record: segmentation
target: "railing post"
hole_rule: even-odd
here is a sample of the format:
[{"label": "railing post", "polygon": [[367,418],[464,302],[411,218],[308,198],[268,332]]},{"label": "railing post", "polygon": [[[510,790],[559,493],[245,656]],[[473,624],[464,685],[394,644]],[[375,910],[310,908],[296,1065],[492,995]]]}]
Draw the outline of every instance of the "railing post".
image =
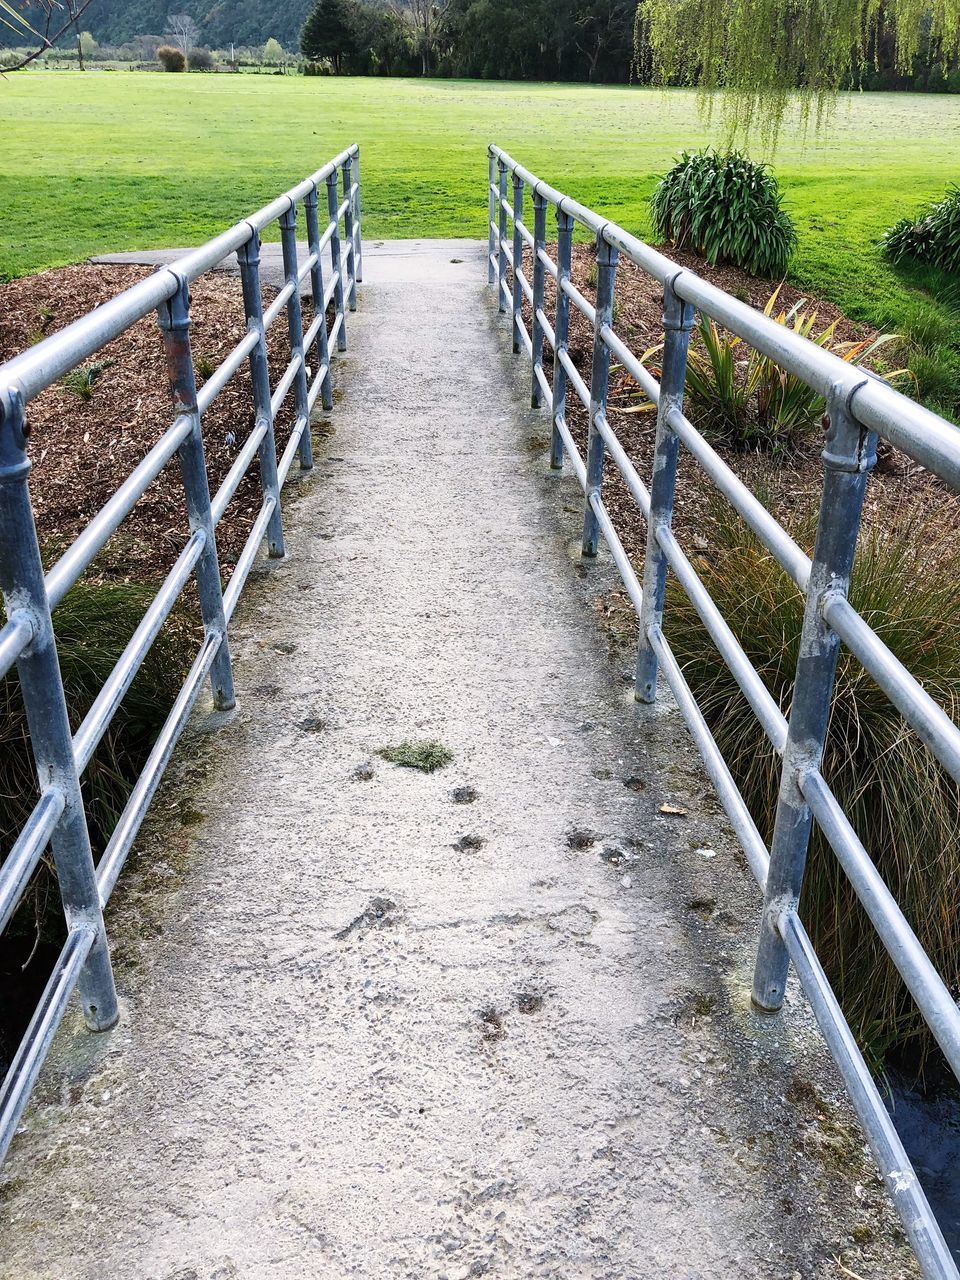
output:
[{"label": "railing post", "polygon": [[666,585],[667,561],[657,539],[659,529],[671,527],[672,522],[679,441],[668,421],[671,411],[682,409],[690,332],[694,322],[694,308],[675,293],[676,275],[664,287],[663,319],[665,336],[651,488],[651,507],[647,530],[639,643],[636,672],[635,696],[637,700],[650,703],[655,700],[658,661],[649,639],[650,628],[661,626]]},{"label": "railing post", "polygon": [[310,470],[313,464],[305,352],[303,346],[303,331],[302,314],[298,276],[298,255],[296,237],[296,205],[292,203],[280,219],[281,245],[285,279],[285,283],[294,285],[287,306],[289,345],[292,359],[299,357],[299,367],[294,378],[296,420],[304,422],[299,443],[299,455],[301,470]]},{"label": "railing post", "polygon": [[545,249],[546,221],[547,202],[535,186],[533,191],[534,221],[533,293],[531,332],[532,342],[532,368],[531,405],[535,408],[541,407],[543,396],[537,370],[542,372],[544,332],[538,316],[544,305],[546,271],[540,255]]},{"label": "railing post", "polygon": [[197,563],[196,574],[201,614],[206,634],[220,637],[220,644],[210,669],[215,707],[226,711],[236,704],[223,604],[221,579],[210,503],[209,486],[204,453],[189,332],[189,293],[186,281],[177,276],[178,287],[176,293],[158,308],[158,319],[164,342],[168,377],[176,415],[190,417],[192,429],[178,452],[191,532],[201,528],[205,535],[204,546]]},{"label": "railing post", "polygon": [[496,280],[496,265],[494,259],[494,255],[496,247],[497,204],[496,191],[496,159],[492,151],[488,148],[488,271],[487,276],[489,284],[494,284]]},{"label": "railing post", "polygon": [[593,504],[601,493],[605,447],[603,439],[597,428],[597,420],[606,413],[609,380],[610,350],[601,335],[604,326],[612,326],[613,316],[615,273],[618,251],[605,240],[602,229],[597,237],[596,256],[598,270],[591,377],[590,410],[586,466],[586,493],[582,545],[582,555],[595,558],[598,550],[599,526]]},{"label": "railing post", "polygon": [[358,146],[353,158],[353,170],[356,189],[354,201],[354,234],[356,250],[355,257],[355,279],[359,282],[363,282],[362,257],[362,242],[360,190],[360,155]]},{"label": "railing post", "polygon": [[498,202],[497,206],[498,214],[498,309],[501,314],[507,311],[505,296],[506,267],[507,263],[505,249],[507,222],[507,214],[505,205],[507,185],[507,167],[502,158],[498,158]]},{"label": "railing post", "polygon": [[351,312],[356,312],[356,244],[353,219],[352,166],[351,156],[348,156],[343,163],[342,169],[344,204],[344,234],[346,242],[346,257],[349,286],[347,301]]},{"label": "railing post", "polygon": [[803,773],[820,768],[833,696],[839,641],[824,619],[823,606],[828,597],[847,596],[854,559],[867,480],[876,460],[877,435],[857,423],[849,406],[861,383],[846,395],[836,386],[827,401],[829,425],[823,450],[824,480],[811,573],[806,594],[805,609],[777,807],[753,987],[753,1003],[765,1011],[780,1010],[784,997],[789,961],[781,933],[781,922],[799,903],[813,817],[799,787]]},{"label": "railing post", "polygon": [[260,238],[257,230],[251,227],[251,237],[237,252],[248,332],[257,333],[257,343],[250,355],[250,369],[255,417],[255,429],[265,421],[267,429],[258,451],[261,488],[265,498],[272,496],[276,502],[267,529],[268,555],[273,558],[283,558],[285,551],[282,524],[274,426],[267,352],[263,319],[260,273]]},{"label": "railing post", "polygon": [[117,999],[67,710],[28,485],[31,464],[26,453],[27,430],[22,396],[14,390],[0,396],[0,582],[8,618],[17,610],[31,615],[34,637],[16,662],[40,789],[59,788],[64,797],[64,808],[50,839],[68,930],[89,930],[95,936],[78,981],[86,1025],[93,1031],[105,1031],[117,1023]]},{"label": "railing post", "polygon": [[315,261],[311,273],[311,288],[314,319],[320,318],[316,344],[318,368],[326,368],[321,383],[321,404],[326,411],[333,408],[329,347],[325,311],[323,303],[324,293],[323,271],[319,246],[320,238],[318,215],[318,193],[315,183],[304,199],[307,228],[309,253],[315,255]]},{"label": "railing post", "polygon": [[523,263],[523,249],[524,243],[518,226],[523,219],[524,180],[514,171],[513,178],[513,236],[512,241],[513,257],[512,308],[512,348],[514,355],[521,352],[520,328],[522,324],[522,308],[523,294],[520,282],[520,274]]},{"label": "railing post", "polygon": [[567,379],[566,371],[560,358],[560,351],[567,351],[569,330],[569,315],[570,299],[563,290],[562,283],[570,280],[572,265],[572,239],[574,219],[558,206],[557,211],[557,226],[558,232],[556,305],[554,331],[555,341],[553,380],[553,420],[550,465],[553,470],[562,470],[564,447],[557,423],[565,418]]},{"label": "railing post", "polygon": [[339,216],[338,183],[336,171],[327,176],[328,214],[333,227],[330,244],[332,270],[335,274],[334,297],[336,313],[340,320],[337,338],[337,351],[345,351],[347,344],[344,305],[343,271],[339,227]]}]

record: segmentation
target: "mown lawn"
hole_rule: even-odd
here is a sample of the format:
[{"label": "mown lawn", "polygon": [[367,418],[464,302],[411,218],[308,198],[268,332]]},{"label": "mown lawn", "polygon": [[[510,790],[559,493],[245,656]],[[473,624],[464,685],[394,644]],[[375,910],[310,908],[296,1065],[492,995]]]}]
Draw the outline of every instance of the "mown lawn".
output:
[{"label": "mown lawn", "polygon": [[[83,258],[95,252],[194,243],[208,237],[309,171],[350,140],[360,141],[364,160],[364,210],[366,235],[394,237],[484,235],[486,143],[495,139],[534,170],[643,235],[649,227],[645,202],[658,175],[679,149],[714,140],[690,92],[473,82],[142,74],[126,72],[34,72],[0,80],[0,279]],[[892,94],[847,96],[821,138],[786,134],[774,162],[802,240],[791,274],[800,284],[831,297],[853,317],[894,327],[904,299],[903,281],[880,260],[875,243],[885,227],[960,177],[960,97]]]}]

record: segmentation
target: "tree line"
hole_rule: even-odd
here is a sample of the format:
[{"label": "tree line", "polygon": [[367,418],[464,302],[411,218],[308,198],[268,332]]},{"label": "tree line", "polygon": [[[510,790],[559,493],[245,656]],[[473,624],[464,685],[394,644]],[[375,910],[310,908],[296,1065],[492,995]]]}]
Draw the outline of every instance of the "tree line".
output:
[{"label": "tree line", "polygon": [[631,79],[636,0],[385,0],[317,0],[301,32],[301,51],[306,58],[337,73],[401,75],[412,74],[523,80],[555,80],[624,83]]}]

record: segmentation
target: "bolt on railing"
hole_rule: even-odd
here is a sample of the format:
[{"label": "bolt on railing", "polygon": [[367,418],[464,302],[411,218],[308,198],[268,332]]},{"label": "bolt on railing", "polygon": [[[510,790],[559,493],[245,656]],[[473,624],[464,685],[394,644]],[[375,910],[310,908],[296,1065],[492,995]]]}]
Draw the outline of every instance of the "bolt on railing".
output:
[{"label": "bolt on railing", "polygon": [[[49,843],[53,855],[67,928],[67,940],[0,1089],[0,1160],[4,1156],[72,992],[78,987],[87,1025],[96,1032],[110,1028],[119,1016],[103,911],[204,680],[210,676],[215,707],[226,711],[236,703],[227,627],[264,538],[270,558],[284,556],[280,494],[297,453],[303,470],[312,467],[310,415],[319,396],[327,409],[332,405],[329,346],[346,347],[344,305],[354,306],[362,252],[357,146],[353,146],[263,209],[0,367],[0,582],[8,621],[0,630],[0,678],[16,663],[38,781],[40,798],[0,869],[0,929],[7,927]],[[28,484],[26,405],[39,393],[156,308],[175,418],[169,428],[55,564],[44,574]],[[71,734],[51,615],[150,485],[176,455],[179,462],[189,524],[185,545],[77,732]],[[192,575],[196,577],[204,640],[98,863],[95,867],[79,780],[160,630]],[[247,333],[198,391],[190,340],[190,283],[235,252],[238,258]],[[201,417],[245,362],[249,363],[254,425],[218,490],[211,498],[201,430]],[[259,466],[261,505],[225,591],[216,546],[216,527],[256,455]],[[279,220],[284,273],[284,285],[264,312],[260,275],[260,232]],[[265,333],[285,310],[291,360],[271,391]],[[283,457],[278,463],[273,423],[292,387],[296,416]],[[297,259],[296,208],[302,201],[307,215],[308,257],[302,266]],[[300,299],[301,284],[309,273],[314,318],[305,334]],[[327,182],[329,221],[321,235],[316,210],[319,183]],[[332,283],[324,286],[322,254],[329,245]],[[308,379],[307,353],[316,349],[317,371]],[[328,333],[326,314],[332,299],[336,313]],[[344,201],[338,199],[337,181],[343,171]],[[348,247],[341,255],[340,221]]]},{"label": "bolt on railing", "polygon": [[[510,311],[513,349],[531,355],[534,406],[548,405],[552,416],[550,467],[559,468],[567,455],[584,494],[583,556],[593,558],[603,537],[639,618],[636,699],[654,701],[659,672],[671,688],[764,897],[753,989],[756,1007],[773,1012],[782,1007],[788,967],[793,962],[927,1280],[957,1280],[960,1274],[797,911],[813,823],[819,826],[958,1079],[960,1075],[960,1010],[911,928],[820,771],[839,648],[846,645],[953,779],[960,783],[960,730],[852,606],[847,597],[867,479],[875,460],[877,437],[885,438],[955,488],[960,488],[960,435],[952,425],[868,374],[725,293],[539,179],[496,146],[488,148],[488,281],[497,285],[499,311]],[[812,561],[697,431],[682,410],[688,347],[696,310],[716,321],[825,398],[829,425],[823,454],[824,478],[815,548]],[[789,722],[773,698],[678,542],[671,520],[681,444],[805,596],[805,612]],[[768,850],[667,640],[664,607],[668,571],[684,589],[769,740],[784,761],[772,845]],[[619,253],[663,285],[665,341],[659,383],[614,330],[614,274]],[[649,489],[607,420],[610,359],[614,359],[657,406],[656,441]],[[638,575],[603,502],[603,470],[609,456],[648,523],[644,562]],[[576,222],[596,237],[597,287],[594,306],[571,281],[571,239]],[[592,324],[594,341],[589,388],[568,354],[570,303]],[[567,422],[567,398],[571,389],[587,411],[587,458],[582,457]],[[545,206],[556,210],[557,259],[546,254]],[[557,282],[553,325],[543,311],[544,273]],[[534,250],[534,286],[528,291],[523,276],[523,242]],[[525,190],[532,192],[536,230],[531,238],[523,222]],[[552,387],[542,372],[544,340],[554,352]],[[514,201],[506,201],[507,173],[512,174]],[[531,308],[531,333],[523,318],[524,298]],[[507,218],[513,220],[513,249],[507,241]]]}]

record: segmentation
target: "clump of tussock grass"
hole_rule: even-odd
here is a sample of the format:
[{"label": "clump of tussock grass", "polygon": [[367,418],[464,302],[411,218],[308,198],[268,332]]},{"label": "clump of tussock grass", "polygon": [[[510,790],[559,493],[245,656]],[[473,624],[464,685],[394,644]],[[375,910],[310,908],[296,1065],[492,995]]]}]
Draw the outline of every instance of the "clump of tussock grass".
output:
[{"label": "clump of tussock grass", "polygon": [[[822,772],[952,994],[960,993],[960,790],[854,658],[842,647]],[[900,660],[955,720],[960,710],[960,629],[956,624],[956,586],[960,558],[950,532],[914,519],[895,532],[867,531],[861,537],[850,600]],[[812,841],[800,910],[856,1037],[876,1066],[889,1059],[922,1073],[934,1041],[827,843],[816,831]],[[702,579],[784,713],[789,714],[803,614],[803,599],[766,550],[732,514],[714,510],[709,554],[696,563]],[[764,838],[771,840],[781,762],[758,729],[755,719],[681,589],[672,581],[665,617],[669,639]],[[813,530],[806,529],[797,538],[810,549]]]},{"label": "clump of tussock grass", "polygon": [[437,740],[408,740],[394,746],[389,746],[379,749],[376,754],[389,762],[399,766],[418,770],[427,773],[431,773],[449,764],[453,758],[453,753]]}]

